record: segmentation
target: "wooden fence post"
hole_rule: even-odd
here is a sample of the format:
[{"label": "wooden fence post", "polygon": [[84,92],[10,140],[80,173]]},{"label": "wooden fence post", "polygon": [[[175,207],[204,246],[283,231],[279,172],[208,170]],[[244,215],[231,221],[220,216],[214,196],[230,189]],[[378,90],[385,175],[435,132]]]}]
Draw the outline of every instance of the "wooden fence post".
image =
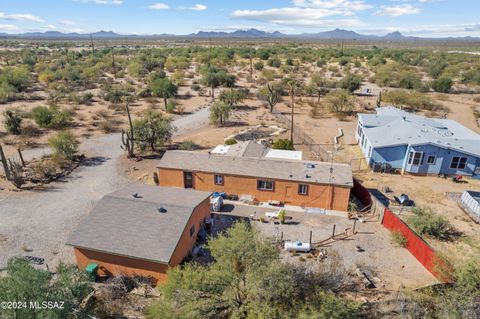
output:
[{"label": "wooden fence post", "polygon": [[9,179],[10,181],[10,174],[9,167],[7,161],[7,160],[3,151],[3,149],[1,145],[0,146],[0,158],[4,169],[5,175],[8,181]]},{"label": "wooden fence post", "polygon": [[25,167],[25,162],[21,151],[19,147],[17,150],[21,161],[22,166]]}]

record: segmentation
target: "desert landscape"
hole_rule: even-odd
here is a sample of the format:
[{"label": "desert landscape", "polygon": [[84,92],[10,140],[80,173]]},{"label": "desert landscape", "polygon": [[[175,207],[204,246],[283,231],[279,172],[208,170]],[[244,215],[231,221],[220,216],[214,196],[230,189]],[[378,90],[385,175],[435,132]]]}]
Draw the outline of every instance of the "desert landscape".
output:
[{"label": "desert landscape", "polygon": [[[8,279],[15,260],[23,260],[18,265],[58,276],[75,276],[84,286],[78,296],[71,297],[71,315],[57,314],[58,318],[156,318],[193,318],[202,314],[207,318],[475,318],[478,313],[478,266],[480,227],[459,201],[464,190],[480,191],[479,175],[435,174],[411,174],[403,169],[376,171],[370,157],[362,151],[359,135],[359,114],[375,115],[378,108],[391,107],[425,119],[453,120],[474,134],[480,134],[480,56],[468,53],[480,50],[478,42],[364,40],[215,37],[97,37],[90,34],[73,39],[37,37],[0,37],[0,247],[0,272]],[[180,151],[212,155],[214,147],[252,144],[267,150],[300,151],[304,166],[330,166],[330,188],[334,164],[348,169],[352,183],[344,212],[328,207],[311,207],[280,202],[246,201],[224,193],[226,210],[211,211],[213,231],[203,239],[198,238],[178,267],[167,264],[169,280],[156,286],[142,276],[104,276],[93,283],[85,279],[76,245],[65,245],[69,237],[107,195],[130,185],[160,185],[158,165],[168,151]],[[426,245],[449,274],[445,276],[416,256],[403,233],[386,227],[383,220],[387,210],[413,235]],[[292,289],[292,299],[306,302],[298,312],[276,305],[281,296],[268,296],[261,302],[256,301],[272,283],[294,278],[279,289]],[[285,242],[310,243],[313,249],[305,254],[286,250]],[[208,279],[226,287],[219,298],[210,286]],[[185,301],[193,294],[205,302],[202,308]],[[283,217],[266,218],[279,204]],[[319,288],[301,286],[298,279],[318,283]],[[216,187],[224,186],[223,175],[214,175]],[[218,302],[226,308],[216,313],[210,303]],[[460,308],[446,308],[447,301],[463,303]],[[232,290],[241,305],[230,306]],[[406,195],[412,204],[407,206],[397,199]],[[278,312],[261,311],[262,307],[284,309]],[[200,231],[192,227],[189,234],[200,237]],[[234,255],[238,249],[245,264]],[[0,288],[11,284],[0,280]],[[255,309],[243,308],[243,301]],[[72,270],[63,269],[66,263]]]}]

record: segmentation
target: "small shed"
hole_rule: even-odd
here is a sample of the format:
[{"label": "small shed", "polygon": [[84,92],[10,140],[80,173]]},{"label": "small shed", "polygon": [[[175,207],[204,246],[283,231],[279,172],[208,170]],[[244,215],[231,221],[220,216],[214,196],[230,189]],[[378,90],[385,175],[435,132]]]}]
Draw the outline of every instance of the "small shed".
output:
[{"label": "small shed", "polygon": [[476,222],[480,222],[480,192],[472,191],[464,191],[464,192],[461,197],[461,204],[466,211],[472,216]]}]

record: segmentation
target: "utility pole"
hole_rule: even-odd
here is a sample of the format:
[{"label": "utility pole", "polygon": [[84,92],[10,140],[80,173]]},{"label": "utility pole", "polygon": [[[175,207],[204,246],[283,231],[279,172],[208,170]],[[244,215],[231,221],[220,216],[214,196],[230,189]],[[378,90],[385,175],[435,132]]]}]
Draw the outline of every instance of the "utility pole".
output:
[{"label": "utility pole", "polygon": [[250,52],[249,56],[250,62],[250,76],[251,82],[255,82],[253,80],[253,55],[252,50],[250,47]]},{"label": "utility pole", "polygon": [[295,88],[295,84],[296,84],[294,79],[292,79],[289,81],[289,85],[291,100],[291,129],[291,135],[290,139],[292,144],[294,143],[294,106],[295,100],[294,102]]},{"label": "utility pole", "polygon": [[94,44],[92,34],[90,31],[90,39],[92,51],[93,54],[95,49],[94,47]]},{"label": "utility pole", "polygon": [[114,48],[112,45],[112,63],[113,71],[115,79],[117,78],[117,76],[115,62]]}]

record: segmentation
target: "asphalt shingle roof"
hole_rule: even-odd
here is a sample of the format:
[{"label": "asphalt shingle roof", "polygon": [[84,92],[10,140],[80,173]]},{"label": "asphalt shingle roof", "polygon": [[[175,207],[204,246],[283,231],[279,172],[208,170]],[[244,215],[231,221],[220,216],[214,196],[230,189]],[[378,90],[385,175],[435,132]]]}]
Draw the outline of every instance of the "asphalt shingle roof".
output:
[{"label": "asphalt shingle roof", "polygon": [[[181,236],[195,207],[209,197],[211,193],[192,190],[134,184],[131,184],[122,189],[103,197],[69,237],[67,241],[67,245],[124,256],[168,264],[173,254]],[[138,193],[138,198],[133,197],[132,193]],[[159,208],[163,208],[166,212],[159,212]]]},{"label": "asphalt shingle roof", "polygon": [[353,187],[353,182],[352,171],[350,165],[344,164],[309,161],[291,160],[268,158],[256,158],[225,156],[197,152],[185,151],[167,151],[156,167],[183,170],[215,173],[229,175],[256,177],[270,179],[313,183],[322,184],[330,184],[349,187]]}]

